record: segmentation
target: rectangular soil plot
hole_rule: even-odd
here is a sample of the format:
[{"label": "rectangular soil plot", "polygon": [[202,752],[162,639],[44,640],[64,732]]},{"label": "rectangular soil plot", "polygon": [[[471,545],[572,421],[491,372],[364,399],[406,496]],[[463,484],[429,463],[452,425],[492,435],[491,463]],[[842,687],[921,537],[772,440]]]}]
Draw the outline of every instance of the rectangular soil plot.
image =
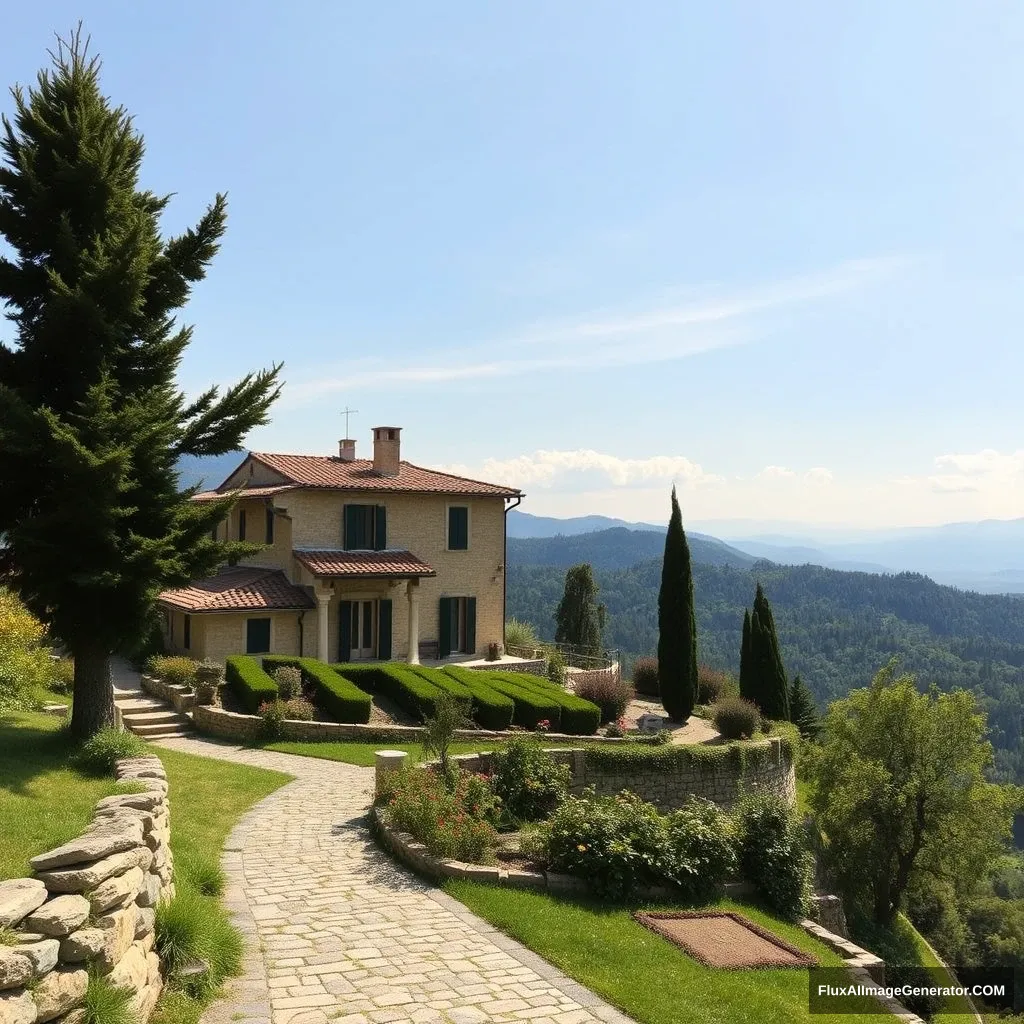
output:
[{"label": "rectangular soil plot", "polygon": [[817,960],[739,914],[725,911],[696,911],[671,913],[638,912],[633,915],[638,922],[672,942],[704,966],[727,969],[787,968],[817,966]]}]

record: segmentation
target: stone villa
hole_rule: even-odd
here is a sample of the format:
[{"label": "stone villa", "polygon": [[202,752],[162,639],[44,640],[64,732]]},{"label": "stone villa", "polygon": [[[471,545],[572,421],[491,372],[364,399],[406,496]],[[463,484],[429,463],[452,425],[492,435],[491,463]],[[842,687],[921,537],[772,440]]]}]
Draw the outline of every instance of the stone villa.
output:
[{"label": "stone villa", "polygon": [[259,553],[211,578],[160,594],[167,650],[218,661],[237,653],[300,654],[330,661],[438,658],[486,656],[492,644],[502,645],[504,624],[506,512],[523,498],[519,490],[418,467],[400,459],[400,427],[373,428],[373,459],[356,459],[354,439],[341,440],[337,457],[251,453],[216,490],[197,494],[194,501],[209,501],[238,490],[241,498],[214,535],[265,544]]}]

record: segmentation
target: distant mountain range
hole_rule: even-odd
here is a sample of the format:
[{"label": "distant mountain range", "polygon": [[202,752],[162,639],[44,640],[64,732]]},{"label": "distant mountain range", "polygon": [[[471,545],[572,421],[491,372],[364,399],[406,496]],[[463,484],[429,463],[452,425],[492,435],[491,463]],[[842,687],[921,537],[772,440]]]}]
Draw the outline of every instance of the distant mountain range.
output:
[{"label": "distant mountain range", "polygon": [[[943,584],[984,593],[1024,593],[1024,518],[895,530],[830,531],[809,529],[807,535],[794,532],[745,534],[726,522],[714,523],[718,536],[687,530],[688,538],[720,544],[735,557],[745,555],[783,565],[814,565],[841,570],[880,573],[919,572]],[[664,527],[643,523],[632,523],[601,516],[588,516],[566,519],[537,517],[516,510],[509,513],[509,537],[523,538],[569,537],[611,528],[625,528],[637,535],[634,542],[638,561],[653,542],[638,534],[664,535]],[[623,565],[622,539],[615,540],[619,563]],[[709,557],[704,559],[709,564],[740,564],[717,561]]]},{"label": "distant mountain range", "polygon": [[247,453],[241,450],[217,456],[182,456],[178,463],[179,484],[182,489],[195,486],[208,490],[215,489],[240,465]]}]

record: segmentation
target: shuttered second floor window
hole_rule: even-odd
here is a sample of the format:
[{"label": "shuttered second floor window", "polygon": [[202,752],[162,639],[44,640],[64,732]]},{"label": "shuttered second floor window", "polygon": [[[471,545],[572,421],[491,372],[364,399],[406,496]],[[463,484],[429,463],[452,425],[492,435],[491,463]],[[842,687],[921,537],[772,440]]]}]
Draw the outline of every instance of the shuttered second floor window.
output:
[{"label": "shuttered second floor window", "polygon": [[468,550],[468,527],[469,509],[465,506],[448,506],[448,550]]},{"label": "shuttered second floor window", "polygon": [[343,523],[343,549],[348,550],[385,550],[387,545],[386,507],[382,506],[349,504],[344,506]]}]

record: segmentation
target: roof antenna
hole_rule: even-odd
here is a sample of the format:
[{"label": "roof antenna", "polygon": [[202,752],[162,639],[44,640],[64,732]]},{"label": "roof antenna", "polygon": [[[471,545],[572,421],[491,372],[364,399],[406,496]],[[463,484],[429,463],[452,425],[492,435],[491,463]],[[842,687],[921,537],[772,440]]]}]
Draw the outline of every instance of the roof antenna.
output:
[{"label": "roof antenna", "polygon": [[353,410],[346,407],[341,413],[346,419],[345,438],[350,438],[351,437],[349,429],[349,415],[358,413],[358,410]]}]

